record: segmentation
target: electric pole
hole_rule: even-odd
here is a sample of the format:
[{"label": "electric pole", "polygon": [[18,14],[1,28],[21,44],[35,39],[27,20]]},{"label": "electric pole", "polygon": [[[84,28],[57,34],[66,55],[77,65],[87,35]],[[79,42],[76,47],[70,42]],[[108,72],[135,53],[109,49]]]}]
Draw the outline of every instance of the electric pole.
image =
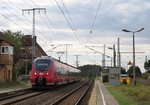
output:
[{"label": "electric pole", "polygon": [[115,45],[113,45],[113,49],[112,47],[108,47],[108,49],[112,49],[113,50],[113,59],[114,67],[116,67],[116,52]]},{"label": "electric pole", "polygon": [[35,28],[35,11],[39,11],[40,14],[40,11],[44,11],[46,14],[46,9],[44,8],[34,8],[32,9],[23,9],[22,12],[24,15],[24,12],[28,12],[28,15],[31,11],[33,14],[33,23],[32,36],[32,62],[34,60],[36,56],[35,55],[36,50],[35,52],[36,46],[36,41]]},{"label": "electric pole", "polygon": [[79,63],[78,58],[80,55],[75,55],[76,57],[76,67],[78,68]]},{"label": "electric pole", "polygon": [[103,47],[104,49],[103,48],[102,60],[102,66],[104,69],[106,65],[105,58],[106,54],[105,56],[105,43]]},{"label": "electric pole", "polygon": [[68,46],[72,45],[70,44],[64,44],[66,47],[66,64],[68,61]]},{"label": "electric pole", "polygon": [[105,58],[106,54],[105,56],[105,43],[104,46],[104,69],[106,65]]},{"label": "electric pole", "polygon": [[59,61],[61,61],[61,58],[64,53],[65,52],[60,52],[62,51],[56,53],[61,55],[59,56],[58,54]]},{"label": "electric pole", "polygon": [[116,54],[115,45],[113,45],[113,49],[114,57],[114,67],[116,67]]},{"label": "electric pole", "polygon": [[117,66],[120,67],[121,67],[121,61],[120,48],[120,38],[118,38],[118,46],[117,59]]},{"label": "electric pole", "polygon": [[145,58],[146,63],[148,60],[146,59],[148,59],[146,55]]}]

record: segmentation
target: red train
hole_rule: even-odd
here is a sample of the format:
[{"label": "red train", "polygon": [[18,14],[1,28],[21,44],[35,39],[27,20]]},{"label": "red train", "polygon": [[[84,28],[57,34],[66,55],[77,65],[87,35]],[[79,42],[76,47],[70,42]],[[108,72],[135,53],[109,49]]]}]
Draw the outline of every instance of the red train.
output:
[{"label": "red train", "polygon": [[74,67],[59,61],[56,59],[49,56],[43,56],[36,58],[33,63],[30,75],[30,80],[33,87],[38,87],[38,86],[42,87],[43,86],[47,86],[57,84],[62,84],[80,80],[80,72],[82,72],[78,69],[77,69]]}]

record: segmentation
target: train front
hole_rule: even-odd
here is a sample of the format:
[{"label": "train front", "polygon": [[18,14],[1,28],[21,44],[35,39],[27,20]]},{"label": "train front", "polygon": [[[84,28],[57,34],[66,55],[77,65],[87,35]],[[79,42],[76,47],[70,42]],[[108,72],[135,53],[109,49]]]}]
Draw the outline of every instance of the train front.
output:
[{"label": "train front", "polygon": [[32,85],[32,87],[44,87],[50,84],[51,82],[52,84],[53,72],[53,63],[51,59],[47,59],[40,58],[36,59],[35,59],[32,65],[32,68],[30,76],[30,80]]}]

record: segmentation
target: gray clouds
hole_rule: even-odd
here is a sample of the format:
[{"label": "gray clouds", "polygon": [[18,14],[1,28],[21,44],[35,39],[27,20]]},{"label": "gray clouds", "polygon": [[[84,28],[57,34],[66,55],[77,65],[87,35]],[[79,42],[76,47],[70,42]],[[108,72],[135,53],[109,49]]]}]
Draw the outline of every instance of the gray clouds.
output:
[{"label": "gray clouds", "polygon": [[[143,27],[146,28],[141,32],[136,34],[136,43],[139,47],[143,45],[142,51],[143,50],[150,52],[145,46],[149,46],[150,42],[149,41],[150,37],[149,33],[150,33],[149,27],[150,27],[149,21],[150,13],[150,0],[101,0],[101,2],[99,10],[92,33],[90,33],[91,28],[96,12],[99,1],[100,0],[63,0],[73,22],[77,30],[72,30],[64,17],[58,7],[54,0],[38,0],[40,1],[34,0],[4,0],[0,2],[0,16],[1,22],[0,26],[1,30],[9,29],[15,31],[19,31],[21,30],[24,34],[28,34],[32,33],[32,12],[29,16],[27,12],[26,14],[22,15],[22,9],[36,8],[37,5],[40,8],[46,8],[46,14],[40,13],[40,15],[36,12],[36,34],[40,43],[43,41],[41,45],[48,40],[51,40],[52,44],[63,42],[61,43],[65,43],[71,42],[76,45],[77,44],[82,45],[77,38],[77,36],[82,40],[83,44],[93,44],[97,45],[102,44],[117,44],[117,38],[120,37],[121,41],[122,47],[131,46],[132,46],[132,33],[128,33],[122,32],[122,29],[127,29],[135,31]],[[69,22],[71,22],[62,4],[61,0],[57,0],[67,18]],[[2,15],[6,16],[13,21],[13,22],[3,17]],[[43,47],[45,51],[51,48]],[[19,27],[18,25],[22,26],[23,28]],[[130,50],[133,47],[129,47]],[[12,23],[15,22],[16,24]]]}]

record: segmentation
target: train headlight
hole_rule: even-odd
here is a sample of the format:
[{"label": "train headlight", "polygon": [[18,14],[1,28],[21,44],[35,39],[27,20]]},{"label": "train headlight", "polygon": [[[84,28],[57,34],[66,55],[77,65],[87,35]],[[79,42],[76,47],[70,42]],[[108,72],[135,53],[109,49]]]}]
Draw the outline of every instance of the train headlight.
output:
[{"label": "train headlight", "polygon": [[36,73],[35,71],[34,75],[38,74]]},{"label": "train headlight", "polygon": [[46,74],[48,75],[48,71]]}]

